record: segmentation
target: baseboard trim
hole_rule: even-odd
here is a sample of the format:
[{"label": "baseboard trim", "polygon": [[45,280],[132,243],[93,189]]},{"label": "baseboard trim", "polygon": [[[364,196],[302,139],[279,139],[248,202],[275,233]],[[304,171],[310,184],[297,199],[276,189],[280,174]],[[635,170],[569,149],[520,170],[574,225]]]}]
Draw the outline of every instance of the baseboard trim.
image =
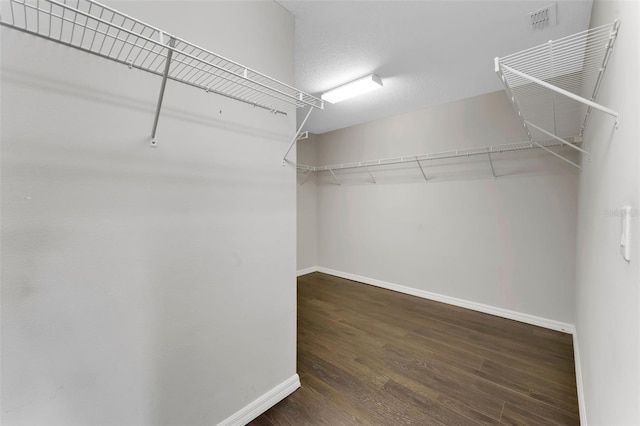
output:
[{"label": "baseboard trim", "polygon": [[298,374],[294,375],[269,391],[229,417],[218,424],[218,426],[244,426],[288,396],[301,386]]},{"label": "baseboard trim", "polygon": [[317,271],[330,275],[355,281],[427,299],[473,310],[521,322],[571,334],[575,334],[575,326],[571,324],[510,310],[444,295],[387,282],[318,266]]},{"label": "baseboard trim", "polygon": [[318,272],[319,268],[320,267],[314,266],[312,267],[310,267],[302,269],[297,271],[297,277],[311,273],[316,272]]},{"label": "baseboard trim", "polygon": [[576,387],[577,387],[578,404],[580,420],[580,424],[583,426],[587,426],[587,420],[585,400],[583,385],[581,364],[580,357],[579,346],[577,334],[577,330],[574,330],[573,337],[574,360],[575,364]]}]

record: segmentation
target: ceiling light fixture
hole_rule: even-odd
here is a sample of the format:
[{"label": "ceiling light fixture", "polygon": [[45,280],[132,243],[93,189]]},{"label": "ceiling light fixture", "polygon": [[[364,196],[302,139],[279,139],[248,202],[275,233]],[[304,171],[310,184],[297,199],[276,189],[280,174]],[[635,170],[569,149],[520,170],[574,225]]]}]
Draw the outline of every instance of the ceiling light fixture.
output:
[{"label": "ceiling light fixture", "polygon": [[383,86],[381,78],[375,74],[371,74],[328,91],[322,94],[321,98],[326,101],[332,103],[336,103],[368,92],[382,87]]}]

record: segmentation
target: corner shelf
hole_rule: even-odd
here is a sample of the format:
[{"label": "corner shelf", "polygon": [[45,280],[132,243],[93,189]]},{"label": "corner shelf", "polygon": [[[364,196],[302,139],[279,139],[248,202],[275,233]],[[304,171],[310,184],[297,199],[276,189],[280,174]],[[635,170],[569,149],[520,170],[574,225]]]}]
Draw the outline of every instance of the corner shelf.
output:
[{"label": "corner shelf", "polygon": [[162,77],[162,82],[152,132],[152,147],[156,143],[155,139],[158,119],[167,79],[191,86],[279,114],[286,114],[299,108],[322,109],[324,105],[322,100],[254,70],[168,33],[93,0],[9,0],[9,17],[1,16],[0,25],[40,37]]},{"label": "corner shelf", "polygon": [[[551,138],[562,144],[570,146],[582,153],[589,155],[588,152],[570,143],[565,139],[570,138],[580,142],[588,126],[593,108],[615,117],[617,123],[618,113],[595,102],[619,28],[619,21],[610,24],[594,28],[500,58],[495,58],[495,70],[502,82],[513,106],[525,129],[530,142],[544,149],[538,141]],[[552,152],[556,156],[577,167],[577,164]]]}]

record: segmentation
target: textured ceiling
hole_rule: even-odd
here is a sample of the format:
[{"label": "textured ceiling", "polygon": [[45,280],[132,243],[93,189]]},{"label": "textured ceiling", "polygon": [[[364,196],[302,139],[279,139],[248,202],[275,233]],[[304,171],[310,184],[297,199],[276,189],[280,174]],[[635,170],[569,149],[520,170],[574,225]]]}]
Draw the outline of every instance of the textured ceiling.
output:
[{"label": "textured ceiling", "polygon": [[[508,54],[587,29],[589,24],[591,9],[591,0],[557,1],[557,25],[534,31],[530,27],[527,12],[549,5],[549,1],[278,1],[296,16],[296,87],[318,96],[325,91],[370,73],[378,74],[383,80],[384,88],[338,104],[326,104],[325,111],[313,111],[304,129],[317,134],[377,119],[503,89],[494,71],[494,57]],[[298,111],[299,123],[306,111]]]}]

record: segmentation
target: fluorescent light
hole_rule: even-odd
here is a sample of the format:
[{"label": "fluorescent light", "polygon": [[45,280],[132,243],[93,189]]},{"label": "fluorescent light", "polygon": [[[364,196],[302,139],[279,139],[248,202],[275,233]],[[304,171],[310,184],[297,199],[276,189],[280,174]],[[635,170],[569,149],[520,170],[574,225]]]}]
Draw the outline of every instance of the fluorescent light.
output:
[{"label": "fluorescent light", "polygon": [[383,86],[382,81],[377,75],[371,74],[326,92],[321,95],[322,99],[331,103],[335,103],[357,96],[382,87]]}]

